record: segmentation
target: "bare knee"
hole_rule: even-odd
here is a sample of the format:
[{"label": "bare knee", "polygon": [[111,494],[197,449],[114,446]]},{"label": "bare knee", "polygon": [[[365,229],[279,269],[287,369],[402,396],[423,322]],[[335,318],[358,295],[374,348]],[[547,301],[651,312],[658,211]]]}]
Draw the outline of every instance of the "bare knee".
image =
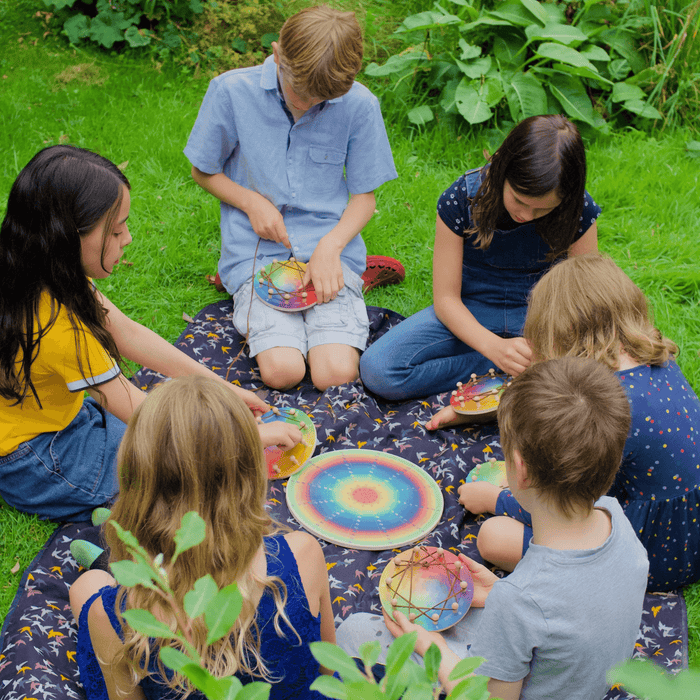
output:
[{"label": "bare knee", "polygon": [[523,524],[509,517],[500,516],[489,519],[482,523],[477,539],[477,548],[483,559],[506,571],[512,571],[522,556],[524,528]]},{"label": "bare knee", "polygon": [[302,380],[306,371],[306,365],[302,354],[298,351],[291,348],[273,348],[272,350],[264,351],[257,356],[258,365],[260,370],[261,378],[265,385],[275,390],[287,390],[299,384]]},{"label": "bare knee", "polygon": [[356,381],[359,376],[359,353],[355,348],[338,344],[331,344],[313,347],[309,352],[309,363],[312,381],[315,387],[320,391],[324,391],[330,387]]}]

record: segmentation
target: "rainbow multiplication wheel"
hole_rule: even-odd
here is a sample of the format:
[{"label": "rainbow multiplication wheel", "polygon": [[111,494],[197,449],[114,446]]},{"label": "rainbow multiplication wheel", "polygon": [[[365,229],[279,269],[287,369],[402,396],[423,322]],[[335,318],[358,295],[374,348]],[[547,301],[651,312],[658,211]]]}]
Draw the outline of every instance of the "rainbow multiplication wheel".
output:
[{"label": "rainbow multiplication wheel", "polygon": [[430,631],[440,631],[451,627],[466,615],[473,599],[474,589],[473,579],[467,565],[451,552],[439,548],[420,545],[399,554],[385,567],[380,579],[379,593],[383,608],[392,619],[394,611],[400,611],[411,621]]},{"label": "rainbow multiplication wheel", "polygon": [[301,262],[292,257],[288,260],[274,261],[265,266],[255,274],[253,282],[254,289],[261,301],[270,306],[279,310],[292,312],[305,310],[314,306],[317,302],[315,291],[312,283],[303,286],[303,280],[306,269],[306,263]]},{"label": "rainbow multiplication wheel", "polygon": [[510,379],[508,375],[497,373],[492,368],[488,374],[479,376],[472,374],[470,380],[465,383],[458,383],[450,398],[450,404],[456,413],[476,417],[482,420],[495,417],[501,395]]},{"label": "rainbow multiplication wheel", "polygon": [[308,461],[306,465],[289,479],[287,486],[287,500],[291,513],[304,528],[325,541],[350,548],[365,550],[384,550],[403,546],[418,541],[438,525],[443,509],[443,496],[434,480],[417,466],[398,456],[370,450],[340,450],[322,454]]},{"label": "rainbow multiplication wheel", "polygon": [[478,481],[484,481],[505,489],[508,485],[505,461],[499,460],[493,458],[488,461],[478,465],[471,471],[467,477],[467,481],[475,482]]},{"label": "rainbow multiplication wheel", "polygon": [[266,447],[264,451],[267,463],[269,479],[279,479],[288,477],[301,468],[313,453],[316,441],[316,429],[309,416],[299,409],[289,408],[273,408],[261,417],[261,421],[265,423],[280,421],[297,425],[301,431],[302,437],[301,442],[291,449],[285,451],[275,446]]}]

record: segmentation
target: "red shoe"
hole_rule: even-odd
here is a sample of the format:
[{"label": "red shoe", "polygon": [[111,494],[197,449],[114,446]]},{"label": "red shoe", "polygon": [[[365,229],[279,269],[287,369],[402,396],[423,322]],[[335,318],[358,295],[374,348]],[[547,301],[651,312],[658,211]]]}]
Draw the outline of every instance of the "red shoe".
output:
[{"label": "red shoe", "polygon": [[406,274],[403,266],[398,260],[385,256],[371,255],[367,257],[367,270],[362,274],[363,283],[363,292],[365,293],[376,287],[401,283],[405,278]]},{"label": "red shoe", "polygon": [[221,293],[225,293],[226,289],[222,283],[218,271],[215,276],[209,275],[205,275],[205,279],[212,285],[215,286],[216,290]]}]

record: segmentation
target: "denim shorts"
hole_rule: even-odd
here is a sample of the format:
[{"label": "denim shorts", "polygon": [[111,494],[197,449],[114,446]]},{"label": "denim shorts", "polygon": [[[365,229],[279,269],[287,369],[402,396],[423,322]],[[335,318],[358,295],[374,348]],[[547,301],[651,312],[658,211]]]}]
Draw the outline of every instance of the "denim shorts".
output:
[{"label": "denim shorts", "polygon": [[91,398],[87,398],[74,420],[63,431],[44,433],[21,444],[12,453],[0,457],[0,493],[7,503],[19,510],[36,514],[43,519],[71,521],[89,520],[93,509],[112,500],[118,492],[118,482],[116,468],[116,454],[126,427],[124,423],[102,408]]},{"label": "denim shorts", "polygon": [[233,295],[234,307],[233,325],[243,337],[247,337],[251,357],[274,347],[289,347],[298,349],[305,357],[309,349],[316,346],[333,343],[348,345],[361,351],[365,349],[369,332],[369,322],[362,289],[362,278],[343,264],[344,286],[333,301],[317,305],[303,312],[288,312],[275,309],[263,303],[253,291],[251,304],[252,278],[246,281]]}]

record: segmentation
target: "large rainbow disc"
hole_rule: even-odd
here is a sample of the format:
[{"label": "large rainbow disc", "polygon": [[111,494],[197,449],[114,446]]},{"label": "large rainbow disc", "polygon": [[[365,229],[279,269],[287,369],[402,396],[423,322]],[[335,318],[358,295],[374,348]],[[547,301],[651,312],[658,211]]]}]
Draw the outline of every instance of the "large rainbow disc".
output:
[{"label": "large rainbow disc", "polygon": [[379,593],[383,608],[392,619],[395,611],[400,611],[411,621],[430,631],[439,631],[447,629],[457,623],[468,612],[474,593],[473,579],[467,565],[451,552],[430,546],[417,546],[399,554],[387,564],[380,578]]},{"label": "large rainbow disc", "polygon": [[276,446],[266,447],[264,451],[268,469],[268,479],[275,479],[286,478],[300,469],[314,452],[316,441],[316,429],[310,417],[301,410],[292,408],[281,408],[268,411],[261,417],[261,421],[265,423],[280,421],[296,425],[301,430],[302,440],[294,447],[285,451]]},{"label": "large rainbow disc", "polygon": [[477,417],[482,420],[495,416],[501,397],[509,379],[508,375],[502,374],[497,374],[491,369],[488,374],[480,376],[472,375],[471,379],[465,384],[459,383],[450,398],[450,404],[456,413],[473,417]]},{"label": "large rainbow disc", "polygon": [[258,297],[267,305],[282,311],[292,312],[305,310],[313,306],[318,302],[312,282],[304,287],[302,283],[306,268],[306,263],[298,261],[293,257],[288,260],[274,261],[265,266],[254,275],[253,286]]},{"label": "large rainbow disc", "polygon": [[328,542],[355,549],[368,550],[383,550],[404,546],[419,540],[432,530],[439,522],[444,504],[442,493],[434,480],[417,466],[398,456],[376,451],[355,449],[328,452],[309,460],[304,468],[294,474],[288,481],[286,496],[291,513],[305,529]]}]

